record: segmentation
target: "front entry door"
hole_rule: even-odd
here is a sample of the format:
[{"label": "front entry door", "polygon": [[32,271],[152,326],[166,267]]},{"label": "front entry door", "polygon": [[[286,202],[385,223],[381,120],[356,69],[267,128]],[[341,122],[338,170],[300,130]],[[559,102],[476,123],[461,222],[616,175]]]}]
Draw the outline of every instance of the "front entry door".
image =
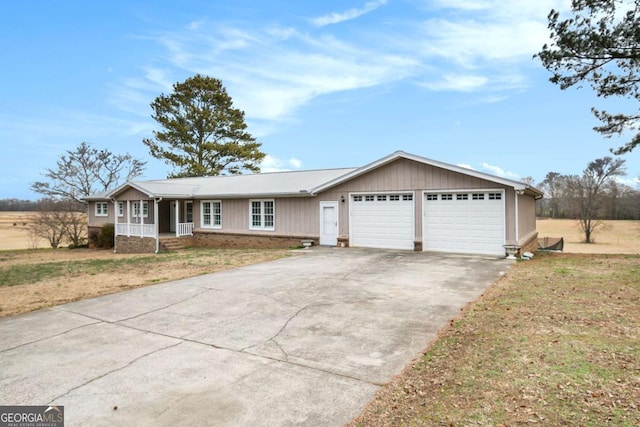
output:
[{"label": "front entry door", "polygon": [[338,202],[320,202],[320,239],[319,244],[322,245],[337,246],[338,226]]}]

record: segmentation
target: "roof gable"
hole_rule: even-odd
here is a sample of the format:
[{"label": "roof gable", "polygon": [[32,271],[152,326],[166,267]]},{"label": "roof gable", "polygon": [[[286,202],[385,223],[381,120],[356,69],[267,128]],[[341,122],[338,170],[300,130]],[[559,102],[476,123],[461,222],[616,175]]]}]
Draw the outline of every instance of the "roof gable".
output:
[{"label": "roof gable", "polygon": [[399,159],[405,159],[455,172],[514,188],[514,189],[523,191],[528,190],[538,196],[543,196],[540,191],[522,182],[495,176],[459,166],[433,160],[401,151],[397,151],[391,154],[366,165],[356,169],[351,172],[324,183],[312,189],[311,193],[316,194],[362,175]]}]

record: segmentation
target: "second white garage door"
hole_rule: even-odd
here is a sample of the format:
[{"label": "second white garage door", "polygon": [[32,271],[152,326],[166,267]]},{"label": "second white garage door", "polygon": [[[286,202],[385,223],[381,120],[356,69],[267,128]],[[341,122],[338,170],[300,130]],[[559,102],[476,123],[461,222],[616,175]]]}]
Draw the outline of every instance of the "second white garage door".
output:
[{"label": "second white garage door", "polygon": [[504,256],[505,230],[505,216],[504,193],[500,191],[429,193],[424,194],[423,209],[423,250],[482,254]]},{"label": "second white garage door", "polygon": [[364,247],[414,250],[414,204],[413,193],[402,193],[400,194],[373,194],[351,195],[350,204],[350,245]]}]

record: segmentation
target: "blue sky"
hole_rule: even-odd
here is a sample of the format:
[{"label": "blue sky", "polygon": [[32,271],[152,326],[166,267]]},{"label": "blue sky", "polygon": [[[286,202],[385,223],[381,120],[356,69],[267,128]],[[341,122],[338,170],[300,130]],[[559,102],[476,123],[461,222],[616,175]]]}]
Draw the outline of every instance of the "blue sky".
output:
[{"label": "blue sky", "polygon": [[[172,170],[160,160],[152,159],[141,140],[160,127],[151,118],[150,102],[161,93],[170,94],[173,84],[199,72],[222,80],[236,107],[245,111],[249,131],[258,139],[267,155],[263,171],[361,166],[398,150],[514,179],[531,176],[539,183],[547,172],[578,173],[593,159],[607,155],[624,140],[606,139],[590,129],[598,123],[590,112],[591,105],[606,106],[617,112],[625,108],[621,101],[597,99],[589,89],[562,91],[548,81],[549,73],[532,57],[548,39],[546,14],[553,8],[567,11],[571,0],[454,0],[246,1],[76,1],[52,2],[48,1],[7,2],[0,17],[0,49],[2,60],[0,91],[0,198],[39,198],[28,187],[67,150],[73,150],[82,140],[117,153],[129,153],[148,162],[144,178],[163,178]],[[640,150],[626,155],[629,184],[640,174]]]}]

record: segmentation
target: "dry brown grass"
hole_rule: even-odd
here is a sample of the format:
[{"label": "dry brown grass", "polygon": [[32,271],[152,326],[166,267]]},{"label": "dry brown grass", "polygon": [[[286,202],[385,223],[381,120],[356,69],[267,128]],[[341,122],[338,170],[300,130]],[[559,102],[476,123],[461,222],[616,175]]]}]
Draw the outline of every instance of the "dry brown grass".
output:
[{"label": "dry brown grass", "polygon": [[77,249],[4,251],[0,253],[0,317],[12,315],[78,300],[172,280],[200,275],[281,258],[292,254],[291,250],[237,250],[191,249],[159,254],[115,254],[109,250]]},{"label": "dry brown grass", "polygon": [[407,369],[379,392],[353,426],[508,426],[531,425],[554,426],[640,426],[640,257],[627,255],[541,254],[530,261],[517,263],[504,278],[494,285],[476,302],[470,305],[461,316],[440,332],[438,339]]},{"label": "dry brown grass", "polygon": [[609,253],[632,254],[640,254],[640,221],[629,221],[625,220],[613,221],[603,221],[603,226],[597,229],[594,235],[595,243],[589,244],[583,243],[584,238],[576,220],[560,219],[538,219],[536,226],[540,237],[564,237],[564,252],[569,253]]},{"label": "dry brown grass", "polygon": [[43,248],[51,247],[46,239],[39,239],[33,240],[30,236],[28,225],[36,214],[36,212],[23,212],[19,211],[13,212],[8,212],[0,211],[0,250],[28,249]]}]

